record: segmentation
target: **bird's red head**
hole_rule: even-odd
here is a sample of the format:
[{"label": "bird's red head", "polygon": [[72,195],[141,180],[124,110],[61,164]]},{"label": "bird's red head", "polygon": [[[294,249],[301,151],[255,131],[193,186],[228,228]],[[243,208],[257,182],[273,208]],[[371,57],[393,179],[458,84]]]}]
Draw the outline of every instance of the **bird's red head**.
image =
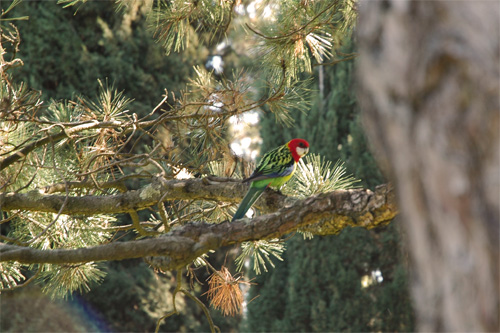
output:
[{"label": "bird's red head", "polygon": [[309,144],[306,140],[297,138],[293,139],[287,143],[287,145],[292,154],[293,157],[296,163],[299,161],[301,157],[308,153],[309,149]]}]

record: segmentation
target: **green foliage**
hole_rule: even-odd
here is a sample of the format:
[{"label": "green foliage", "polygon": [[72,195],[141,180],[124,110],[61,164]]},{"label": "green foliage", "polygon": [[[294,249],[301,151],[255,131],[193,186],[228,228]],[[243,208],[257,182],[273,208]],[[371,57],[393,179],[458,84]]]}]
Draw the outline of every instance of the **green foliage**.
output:
[{"label": "green foliage", "polygon": [[[249,299],[260,295],[248,304],[247,331],[276,331],[280,332],[295,331],[317,332],[332,331],[413,331],[412,311],[407,292],[407,276],[401,265],[393,269],[395,263],[402,260],[401,251],[393,252],[398,245],[397,235],[394,231],[395,226],[391,225],[388,229],[377,232],[368,232],[362,229],[349,229],[334,237],[316,237],[308,242],[296,237],[289,241],[283,262],[277,263],[276,269],[267,274],[255,277],[256,286],[252,287]],[[384,281],[365,288],[361,284],[361,277],[371,275],[371,270],[379,269],[384,273]]]},{"label": "green foliage", "polygon": [[[155,275],[143,262],[136,260],[130,260],[119,264],[115,263],[109,264],[107,270],[108,275],[99,286],[96,286],[82,297],[91,304],[94,311],[104,315],[112,331],[153,331],[156,320],[165,313],[172,310],[171,298],[172,286],[166,279],[158,279]],[[172,330],[177,330],[180,321],[173,317],[169,324]]]},{"label": "green foliage", "polygon": [[[40,121],[67,124],[73,122],[80,124],[90,120],[111,121],[131,119],[128,110],[141,116],[151,112],[152,108],[160,101],[165,89],[178,91],[179,86],[186,83],[193,63],[203,61],[206,53],[203,48],[198,49],[195,42],[187,52],[188,59],[175,55],[165,58],[162,50],[146,29],[145,13],[140,2],[132,3],[117,16],[112,2],[90,2],[78,8],[77,13],[51,2],[26,1],[9,12],[9,17],[31,16],[27,23],[19,22],[18,27],[22,34],[22,44],[18,51],[15,43],[7,48],[6,61],[16,55],[22,57],[25,66],[16,68],[15,76],[3,72],[10,79],[1,81],[0,98],[0,112],[2,120],[0,135],[0,153],[5,154],[26,142],[60,132],[62,127],[48,124],[30,122],[29,115],[40,116]],[[90,129],[72,137],[33,151],[28,156],[21,172],[16,164],[0,172],[0,184],[7,184],[6,190],[16,190],[26,184],[38,190],[61,181],[81,180],[77,174],[87,171],[80,166],[92,168],[105,161],[97,156],[120,147],[124,143],[106,131]],[[83,217],[52,214],[21,212],[13,216],[9,225],[2,225],[2,236],[19,244],[45,249],[74,248],[104,244],[116,233],[116,217],[98,215]],[[65,297],[74,292],[86,292],[98,282],[123,280],[123,272],[117,269],[110,270],[103,281],[105,265],[86,264],[64,266],[44,265],[36,279],[44,291],[54,297]],[[26,265],[2,263],[2,288],[14,288],[30,276]],[[121,308],[117,294],[102,294],[113,305],[103,308],[100,313],[113,324],[113,309]],[[155,319],[140,312],[128,326],[129,332],[138,330],[138,323],[154,324]],[[90,193],[86,188],[72,188],[67,192],[70,196]],[[116,189],[100,189],[91,193],[115,193]],[[98,175],[95,180],[100,182],[108,180],[109,175]],[[139,268],[145,271],[151,270],[143,265]],[[100,150],[89,150],[99,144]],[[133,102],[125,94],[136,97]],[[120,224],[128,223],[120,217]],[[131,307],[130,313],[137,312]],[[47,108],[43,109],[43,99]]]},{"label": "green foliage", "polygon": [[[307,156],[299,161],[296,173],[292,180],[282,186],[280,190],[286,195],[294,196],[300,198],[306,198],[312,195],[341,189],[344,190],[356,188],[355,183],[359,181],[350,176],[346,176],[346,171],[342,162],[338,161],[332,168],[330,161],[324,161],[319,154],[313,154]],[[270,257],[272,256],[283,262],[282,254],[285,250],[285,243],[277,239],[269,241],[264,240],[249,242],[245,242],[241,244],[241,254],[236,258],[237,271],[241,272],[246,261],[249,260],[253,263],[253,271],[257,276],[262,273],[261,268],[268,273],[266,262],[273,268],[276,267]],[[304,236],[310,238],[310,234],[304,232]]]},{"label": "green foliage", "polygon": [[107,81],[105,86],[102,81],[98,79],[99,87],[98,100],[95,102],[89,101],[84,104],[89,107],[89,112],[94,119],[103,121],[118,120],[125,120],[124,116],[128,112],[127,107],[132,100],[124,96],[123,92],[119,92],[114,89],[109,87]]},{"label": "green foliage", "polygon": [[228,1],[214,1],[208,0],[192,1],[176,0],[170,1],[160,0],[154,10],[154,14],[149,17],[151,27],[155,32],[155,36],[165,49],[168,56],[173,51],[178,52],[183,50],[188,46],[190,38],[202,29],[208,30],[212,36],[219,30],[225,31],[230,23],[234,2]]},{"label": "green foliage", "polygon": [[[233,174],[236,160],[228,157],[227,124],[231,116],[264,107],[273,122],[264,121],[265,145],[274,146],[295,136],[307,138],[316,152],[333,161],[344,158],[346,169],[312,156],[299,166],[301,175],[286,190],[298,196],[353,186],[353,178],[345,177],[346,171],[358,177],[374,175],[366,181],[372,185],[381,181],[360,130],[355,100],[351,90],[352,64],[342,63],[330,70],[324,83],[327,94],[310,92],[311,81],[303,80],[317,65],[337,56],[344,35],[352,31],[356,15],[354,1],[263,1],[259,10],[270,10],[276,14],[276,20],[255,20],[246,32],[258,40],[255,72],[234,69],[231,79],[224,73],[213,74],[202,67],[209,53],[215,53],[216,43],[229,34],[235,19],[242,26],[246,19],[236,12],[237,1],[116,1],[59,0],[59,5],[54,2],[29,1],[18,7],[16,0],[2,12],[1,23],[13,17],[19,20],[29,16],[30,22],[18,22],[23,36],[23,47],[19,48],[17,28],[8,27],[5,58],[1,58],[2,82],[0,93],[0,156],[14,155],[20,148],[50,135],[49,143],[35,148],[0,174],[2,190],[28,193],[35,198],[52,186],[67,196],[112,194],[136,188],[154,174],[171,179],[184,174],[191,178],[209,172],[222,175]],[[306,242],[295,236],[287,245],[293,250],[284,254],[284,242],[264,241],[245,243],[238,263],[240,270],[248,257],[254,257],[254,269],[257,274],[276,265],[276,275],[259,290],[270,294],[251,303],[249,318],[260,314],[263,324],[247,323],[252,330],[286,330],[408,329],[411,318],[405,302],[404,269],[394,275],[398,282],[383,288],[375,284],[368,290],[360,288],[359,279],[379,267],[388,281],[395,262],[379,265],[377,248],[385,246],[371,232],[347,230],[333,247],[325,237]],[[163,208],[154,208],[129,217],[96,215],[83,217],[25,211],[2,213],[1,241],[43,249],[77,248],[142,237],[140,224],[156,235],[193,219],[217,223],[229,216],[231,204],[209,201],[171,200]],[[169,272],[166,277],[158,276],[142,262],[132,261],[104,265],[104,271],[93,263],[73,265],[42,265],[35,277],[45,292],[57,298],[78,291],[88,291],[94,283],[103,282],[84,296],[117,331],[152,331],[157,319],[173,310],[172,295],[177,282]],[[179,296],[177,307],[182,316],[172,316],[160,329],[171,331],[207,331],[208,327],[202,310],[190,299]],[[26,272],[36,267],[14,264],[2,265],[1,279],[3,288],[13,288],[30,276]],[[204,281],[210,267],[200,256],[188,269],[190,277]],[[222,331],[228,331],[237,325],[238,318],[225,321],[216,317]],[[192,294],[204,295],[207,287],[192,281]],[[240,61],[240,48],[234,46],[231,65],[235,67]],[[392,297],[403,300],[400,314],[393,306]],[[391,310],[392,315],[373,313],[381,305]],[[148,119],[151,127],[136,128],[138,120]],[[371,304],[367,314],[358,315],[363,302]],[[110,188],[103,185],[121,178],[125,183]],[[246,36],[231,40],[239,46],[250,41]],[[253,88],[258,84],[266,87],[260,98]],[[70,134],[53,143],[54,137],[65,133]],[[336,308],[350,301],[353,307]],[[4,70],[17,69],[13,77]],[[294,122],[297,128],[281,128]],[[335,320],[328,317],[332,313],[339,313]],[[290,262],[279,262],[284,255]],[[169,95],[158,105],[167,90]],[[97,121],[102,127],[92,128]],[[108,126],[118,121],[119,127]],[[72,133],[80,125],[83,130]]]},{"label": "green foliage", "polygon": [[266,105],[270,112],[272,112],[275,117],[276,122],[280,125],[290,127],[296,122],[290,111],[301,112],[305,114],[307,109],[310,107],[310,88],[309,90],[310,80],[304,80],[302,81],[294,81],[288,84],[285,89],[277,89],[272,86],[268,86],[269,94],[269,100]]},{"label": "green foliage", "polygon": [[13,227],[9,236],[19,242],[24,242],[40,249],[50,249],[70,247],[74,247],[78,248],[88,246],[98,245],[107,240],[112,236],[106,228],[114,225],[116,219],[112,216],[98,215],[85,218],[75,218],[64,215],[60,215],[48,213],[38,213],[31,215],[20,214],[18,223]]},{"label": "green foliage", "polygon": [[362,180],[362,186],[373,187],[383,182],[384,178],[379,168],[373,167],[376,163],[374,156],[370,153],[368,144],[365,137],[361,123],[360,116],[358,113],[349,125],[349,135],[343,146],[342,153],[342,158],[347,161],[345,166]]},{"label": "green foliage", "polygon": [[[248,318],[242,327],[249,331],[412,331],[414,327],[413,312],[409,298],[406,271],[404,267],[404,256],[399,247],[399,235],[396,224],[392,223],[388,228],[373,230],[350,228],[333,237],[316,237],[307,240],[296,236],[286,242],[287,248],[282,262],[277,262],[274,270],[254,278],[257,285],[250,289],[248,299],[256,299],[248,304]],[[354,64],[351,60],[318,70],[324,70],[323,90],[318,90],[311,110],[306,114],[292,111],[291,116],[295,119],[296,127],[288,128],[278,125],[268,112],[261,119],[262,150],[265,151],[279,142],[285,142],[294,137],[300,137],[310,141],[311,159],[320,165],[319,157],[311,155],[316,153],[328,160],[344,161],[345,171],[360,179],[363,186],[374,186],[384,181],[367,147],[359,119],[359,111],[353,89]],[[314,170],[306,167],[302,172],[298,170],[295,182],[310,184],[310,192],[321,189],[320,183],[313,180],[328,179],[324,169],[317,166]],[[342,51],[346,53],[354,52],[352,42],[346,39]],[[372,276],[379,269],[384,281],[373,280]],[[373,283],[366,287],[362,285],[363,278]],[[291,189],[298,189],[292,183]]]},{"label": "green foliage", "polygon": [[63,5],[63,8],[65,8],[77,5],[78,4],[83,4],[87,2],[89,0],[57,0],[57,4],[59,4]]},{"label": "green foliage", "polygon": [[274,268],[275,266],[271,258],[271,256],[281,261],[283,260],[281,256],[285,249],[285,244],[277,239],[268,241],[262,240],[242,243],[241,248],[242,252],[237,258],[235,262],[237,266],[237,271],[241,272],[246,261],[250,259],[253,263],[253,270],[257,275],[261,274],[261,267],[266,273],[268,271],[266,263]]},{"label": "green foliage", "polygon": [[0,265],[0,289],[11,288],[15,287],[21,283],[25,278],[22,272],[22,265],[17,262],[2,262]]},{"label": "green foliage", "polygon": [[[94,312],[102,315],[110,327],[106,330],[118,332],[136,332],[140,331],[151,332],[155,330],[156,320],[173,310],[172,297],[176,284],[171,282],[176,274],[171,272],[156,273],[141,260],[126,260],[122,262],[114,262],[107,265],[107,277],[89,292],[82,295],[82,299],[88,304]],[[200,307],[189,298],[185,298],[178,294],[176,298],[176,306],[180,314],[176,316],[172,316],[162,322],[159,332],[204,332],[209,331],[209,326]],[[212,317],[222,331],[228,332],[237,325],[235,318],[224,317],[215,311],[211,311]],[[207,291],[207,282],[202,285],[194,284],[191,291],[199,296]],[[195,275],[203,282],[209,277],[204,269]],[[183,278],[183,286],[188,289],[190,284],[189,280]]]},{"label": "green foliage", "polygon": [[185,83],[191,73],[193,65],[204,61],[207,50],[194,40],[183,56],[173,55],[165,58],[163,48],[156,43],[147,28],[146,15],[148,11],[148,2],[133,2],[123,8],[118,15],[113,1],[93,1],[77,5],[78,9],[76,13],[70,8],[65,9],[54,1],[25,1],[10,13],[17,16],[30,16],[31,20],[17,24],[23,36],[22,45],[19,53],[25,64],[16,75],[16,80],[22,80],[33,89],[42,91],[45,99],[72,99],[76,92],[88,96],[93,95],[99,88],[98,79],[108,78],[117,90],[135,98],[130,107],[140,116],[150,112],[153,107],[159,102],[164,91],[178,91],[179,86]]},{"label": "green foliage", "polygon": [[331,161],[325,161],[319,154],[310,154],[301,159],[298,164],[296,173],[290,182],[284,185],[283,193],[301,198],[306,198],[312,195],[337,190],[344,190],[358,188],[355,184],[360,181],[350,175],[346,175],[346,170],[342,161],[338,160],[333,167]]},{"label": "green foliage", "polygon": [[42,287],[43,292],[51,296],[51,298],[66,298],[75,291],[81,293],[91,291],[91,284],[101,282],[106,274],[93,263],[85,263],[87,264],[75,265],[67,265],[63,266],[53,265],[45,265],[40,276],[40,280],[44,282],[43,289]]},{"label": "green foliage", "polygon": [[275,13],[275,20],[269,20],[260,26],[260,32],[248,27],[259,36],[259,43],[257,47],[258,55],[266,69],[270,70],[269,77],[272,82],[280,82],[284,77],[288,84],[298,79],[301,72],[312,72],[313,59],[320,64],[327,58],[331,57],[340,45],[336,42],[342,39],[348,30],[353,28],[356,16],[354,1],[294,1],[283,1],[279,6],[268,6],[269,10]]},{"label": "green foliage", "polygon": [[14,21],[24,20],[28,20],[29,18],[28,16],[14,17],[8,17],[8,13],[15,7],[20,4],[22,0],[15,0],[10,3],[6,9],[1,8],[0,18],[0,22],[2,22],[2,24],[0,24],[0,27],[4,29],[7,28],[8,30],[7,26],[3,24],[3,22]]}]

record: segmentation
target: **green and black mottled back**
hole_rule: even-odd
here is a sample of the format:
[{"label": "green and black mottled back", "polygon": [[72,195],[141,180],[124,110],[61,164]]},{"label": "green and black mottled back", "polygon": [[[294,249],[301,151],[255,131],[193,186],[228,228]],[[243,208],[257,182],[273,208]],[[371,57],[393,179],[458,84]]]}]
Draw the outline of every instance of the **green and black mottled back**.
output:
[{"label": "green and black mottled back", "polygon": [[243,182],[247,182],[278,177],[285,177],[292,174],[295,168],[294,160],[290,151],[286,144],[274,149],[265,154],[260,161],[257,166],[255,170],[250,177],[244,180]]}]

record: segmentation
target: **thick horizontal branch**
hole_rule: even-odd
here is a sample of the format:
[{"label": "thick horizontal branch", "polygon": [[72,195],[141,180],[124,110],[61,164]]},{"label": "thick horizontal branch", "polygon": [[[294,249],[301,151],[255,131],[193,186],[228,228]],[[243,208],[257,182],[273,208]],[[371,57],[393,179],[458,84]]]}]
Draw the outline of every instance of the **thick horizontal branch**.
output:
[{"label": "thick horizontal branch", "polygon": [[[248,189],[248,185],[231,178],[208,177],[206,178],[198,178],[178,180],[177,179],[167,180],[160,178],[153,178],[150,184],[140,189],[113,195],[100,195],[70,196],[55,194],[44,194],[45,190],[35,190],[24,193],[6,193],[0,196],[0,210],[6,211],[19,210],[59,213],[65,201],[61,214],[73,215],[119,214],[145,209],[157,205],[160,201],[177,200],[213,200],[223,202],[240,202]],[[268,188],[256,203],[256,207],[263,213],[272,212],[277,210],[296,201],[297,199],[285,196]],[[359,189],[351,193],[366,193],[359,198],[364,198],[372,191]],[[381,192],[383,188],[388,189],[383,186],[376,192]],[[384,200],[385,198],[388,194],[384,192]]]},{"label": "thick horizontal branch", "polygon": [[[138,190],[132,190],[114,195],[102,195],[70,196],[62,210],[62,214],[73,215],[85,215],[126,213],[132,210],[142,210],[157,204],[161,200],[165,201],[172,200],[193,200],[197,199],[222,201],[227,202],[239,202],[248,189],[247,185],[237,180],[229,178],[200,178],[180,180],[166,180],[158,178],[153,178],[152,183]],[[0,197],[0,209],[5,211],[22,210],[58,213],[66,199],[66,195],[44,194],[44,190],[35,190],[25,193],[7,193]],[[270,190],[268,190],[259,202],[259,208],[265,211],[273,211],[281,207],[287,197]]]},{"label": "thick horizontal branch", "polygon": [[[45,263],[60,264],[115,260],[143,257],[164,257],[160,263],[153,258],[149,261],[165,269],[173,269],[186,264],[207,251],[233,244],[255,240],[278,238],[298,229],[318,232],[322,234],[336,233],[348,225],[369,228],[389,223],[397,213],[391,189],[384,185],[377,188],[375,192],[362,189],[332,192],[314,196],[303,200],[298,200],[276,212],[251,219],[244,219],[216,224],[193,222],[173,229],[168,233],[156,238],[124,242],[117,242],[99,246],[75,249],[42,250],[11,245],[0,245],[0,261],[17,261],[23,263]],[[268,199],[278,196],[283,197],[276,193],[267,195]],[[231,183],[231,187],[240,185]],[[204,185],[209,187],[215,185]]]}]

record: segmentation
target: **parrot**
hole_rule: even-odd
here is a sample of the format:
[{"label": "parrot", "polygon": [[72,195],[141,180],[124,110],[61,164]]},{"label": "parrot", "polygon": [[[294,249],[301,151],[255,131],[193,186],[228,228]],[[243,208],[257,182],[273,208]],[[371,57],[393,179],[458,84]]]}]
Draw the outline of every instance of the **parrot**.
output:
[{"label": "parrot", "polygon": [[259,198],[266,188],[270,186],[279,188],[291,178],[296,170],[296,166],[301,157],[307,154],[309,150],[309,143],[303,139],[297,138],[291,140],[287,143],[268,152],[262,157],[256,168],[249,178],[243,180],[244,183],[251,182],[250,188],[240,204],[232,219],[232,221],[242,218],[257,199]]}]

